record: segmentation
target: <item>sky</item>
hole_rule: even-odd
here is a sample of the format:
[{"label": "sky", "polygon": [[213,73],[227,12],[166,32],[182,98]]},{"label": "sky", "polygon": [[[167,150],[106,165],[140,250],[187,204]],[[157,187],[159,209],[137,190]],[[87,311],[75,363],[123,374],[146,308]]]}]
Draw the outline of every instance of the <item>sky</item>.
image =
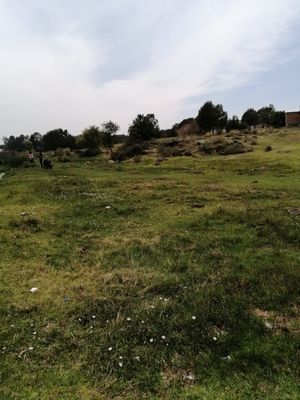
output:
[{"label": "sky", "polygon": [[86,126],[97,125],[111,119],[121,126],[120,133],[127,133],[128,127],[137,114],[155,113],[162,129],[167,129],[184,118],[196,116],[199,109],[207,99],[222,104],[229,115],[240,115],[249,107],[257,108],[270,104],[281,110],[298,110],[300,105],[300,0],[100,0],[0,0],[0,139],[8,135],[30,134],[37,131],[43,134],[54,128],[68,129],[71,134],[78,135]]}]

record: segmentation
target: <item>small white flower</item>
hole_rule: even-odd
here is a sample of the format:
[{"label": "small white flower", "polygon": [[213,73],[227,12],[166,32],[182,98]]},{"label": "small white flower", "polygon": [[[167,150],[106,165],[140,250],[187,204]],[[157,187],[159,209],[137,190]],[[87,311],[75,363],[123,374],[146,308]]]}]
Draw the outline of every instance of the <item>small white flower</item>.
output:
[{"label": "small white flower", "polygon": [[223,360],[231,360],[232,357],[229,355],[225,357],[223,357]]},{"label": "small white flower", "polygon": [[121,361],[119,364],[119,367],[123,367],[123,363]]},{"label": "small white flower", "polygon": [[166,338],[166,336],[164,334],[162,337],[162,340],[165,340]]},{"label": "small white flower", "polygon": [[128,323],[129,322],[132,320],[129,316],[127,319]]},{"label": "small white flower", "polygon": [[167,302],[169,300],[166,298],[165,297],[164,302]]},{"label": "small white flower", "polygon": [[190,375],[189,373],[186,377],[187,380],[194,381],[195,379],[194,375],[190,373]]},{"label": "small white flower", "polygon": [[33,335],[36,335],[38,333],[34,332],[33,331]]},{"label": "small white flower", "polygon": [[162,296],[161,298],[160,296],[160,300],[163,300]]},{"label": "small white flower", "polygon": [[140,361],[140,357],[138,355],[137,357],[136,355],[135,360]]},{"label": "small white flower", "polygon": [[142,320],[141,323],[144,324],[145,322],[146,321]]},{"label": "small white flower", "polygon": [[124,358],[121,356],[119,356],[119,359],[122,360]]},{"label": "small white flower", "polygon": [[217,341],[217,337],[214,336],[213,339],[213,341]]},{"label": "small white flower", "polygon": [[3,351],[7,349],[6,345],[5,347],[2,347],[2,349]]},{"label": "small white flower", "polygon": [[36,293],[38,290],[38,288],[36,287],[34,287],[30,289],[31,294],[32,293]]},{"label": "small white flower", "polygon": [[108,351],[111,352],[113,348],[111,346],[110,348],[109,346]]},{"label": "small white flower", "polygon": [[81,318],[78,319],[80,323],[82,320]]},{"label": "small white flower", "polygon": [[151,343],[155,342],[154,341],[154,339],[152,338],[148,341]]},{"label": "small white flower", "polygon": [[192,320],[196,320],[196,316],[192,316]]},{"label": "small white flower", "polygon": [[33,351],[33,347],[31,345],[28,349],[29,351]]},{"label": "small white flower", "polygon": [[272,329],[273,327],[273,325],[271,323],[267,322],[265,322],[265,327],[268,329]]},{"label": "small white flower", "polygon": [[111,208],[111,206],[106,206],[105,208],[108,210],[112,209]]},{"label": "small white flower", "polygon": [[94,315],[93,314],[92,319],[95,319],[97,317]]},{"label": "small white flower", "polygon": [[151,305],[151,309],[154,309],[155,308],[154,305]]}]

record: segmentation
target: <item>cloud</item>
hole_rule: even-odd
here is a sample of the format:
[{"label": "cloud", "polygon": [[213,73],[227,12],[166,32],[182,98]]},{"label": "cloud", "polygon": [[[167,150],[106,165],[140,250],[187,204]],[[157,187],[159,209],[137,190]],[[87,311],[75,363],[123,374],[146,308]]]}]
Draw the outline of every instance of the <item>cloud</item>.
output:
[{"label": "cloud", "polygon": [[155,112],[164,128],[178,121],[181,115],[194,115],[199,104],[193,100],[247,84],[258,77],[261,72],[270,69],[288,55],[285,50],[293,41],[292,33],[300,13],[300,8],[296,0],[271,0],[263,3],[259,0],[246,1],[230,0],[191,1],[175,0],[143,2],[135,0],[116,1],[76,0],[63,2],[40,0],[14,0],[0,2],[0,135],[27,133],[37,130],[43,132],[56,127],[67,128],[76,135],[88,124],[99,124],[106,119],[112,119],[120,123],[124,132],[137,113]]}]

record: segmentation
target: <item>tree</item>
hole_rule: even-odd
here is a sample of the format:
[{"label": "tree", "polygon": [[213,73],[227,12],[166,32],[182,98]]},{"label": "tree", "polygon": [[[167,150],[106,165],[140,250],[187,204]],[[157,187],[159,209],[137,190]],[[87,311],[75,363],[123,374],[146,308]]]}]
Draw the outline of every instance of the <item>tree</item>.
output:
[{"label": "tree", "polygon": [[228,132],[232,130],[240,130],[241,128],[241,124],[238,117],[234,115],[232,118],[233,119],[228,119],[226,126],[226,129]]},{"label": "tree", "polygon": [[12,151],[19,151],[19,152],[28,150],[30,147],[28,141],[28,137],[23,135],[20,135],[16,137],[12,135],[8,138],[4,138],[4,146],[5,150]]},{"label": "tree", "polygon": [[211,101],[207,101],[201,108],[198,113],[197,120],[199,126],[202,131],[211,131],[215,129],[222,130],[226,125],[228,117],[227,113],[223,110],[223,106],[219,104],[215,106]]},{"label": "tree", "polygon": [[114,141],[114,137],[119,130],[121,128],[117,124],[111,121],[107,121],[102,124],[102,128],[101,132],[102,138],[102,145],[110,149],[110,151],[112,151],[113,141]]},{"label": "tree", "polygon": [[128,130],[129,136],[129,140],[132,142],[140,142],[149,140],[155,138],[159,137],[160,130],[159,123],[154,114],[149,114],[145,115],[139,114],[130,126]]},{"label": "tree", "polygon": [[276,128],[284,127],[286,123],[285,116],[286,115],[285,111],[274,111],[271,116],[270,123],[270,125]]},{"label": "tree", "polygon": [[264,125],[271,125],[271,121],[273,113],[275,112],[275,107],[272,105],[270,105],[266,107],[263,107],[257,111],[258,119],[258,123]]},{"label": "tree", "polygon": [[75,148],[76,139],[66,130],[60,129],[56,129],[48,132],[43,136],[43,140],[42,141],[43,145],[43,149],[47,151],[50,150],[54,150],[54,151],[59,148],[68,148],[72,149]]},{"label": "tree", "polygon": [[252,108],[250,108],[243,114],[242,118],[242,122],[246,124],[248,124],[247,125],[250,131],[251,126],[256,126],[258,122],[258,115],[256,111]]},{"label": "tree", "polygon": [[36,151],[41,151],[43,143],[42,144],[43,136],[38,132],[34,132],[30,137],[30,139],[29,139],[32,144],[33,149]]},{"label": "tree", "polygon": [[82,134],[78,137],[77,142],[77,146],[78,148],[87,149],[98,151],[101,143],[102,137],[102,133],[99,127],[95,126],[91,126],[83,130]]}]

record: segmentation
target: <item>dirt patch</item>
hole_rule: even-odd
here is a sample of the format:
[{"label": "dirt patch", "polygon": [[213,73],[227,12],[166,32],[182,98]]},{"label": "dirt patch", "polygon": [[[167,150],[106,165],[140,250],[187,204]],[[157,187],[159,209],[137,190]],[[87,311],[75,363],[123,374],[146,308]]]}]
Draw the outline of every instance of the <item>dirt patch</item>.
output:
[{"label": "dirt patch", "polygon": [[300,207],[295,207],[293,208],[288,208],[288,211],[290,215],[295,216],[300,216]]},{"label": "dirt patch", "polygon": [[258,309],[253,310],[253,314],[257,317],[263,320],[266,327],[271,330],[278,334],[283,332],[296,334],[300,334],[300,312],[299,308],[295,307],[293,316],[289,316],[272,311],[269,311]]},{"label": "dirt patch", "polygon": [[193,386],[195,383],[195,377],[193,373],[189,371],[187,371],[183,369],[172,369],[168,368],[170,369],[166,369],[161,373],[163,382],[164,382],[164,385],[169,386],[175,382],[179,382],[185,386]]}]

